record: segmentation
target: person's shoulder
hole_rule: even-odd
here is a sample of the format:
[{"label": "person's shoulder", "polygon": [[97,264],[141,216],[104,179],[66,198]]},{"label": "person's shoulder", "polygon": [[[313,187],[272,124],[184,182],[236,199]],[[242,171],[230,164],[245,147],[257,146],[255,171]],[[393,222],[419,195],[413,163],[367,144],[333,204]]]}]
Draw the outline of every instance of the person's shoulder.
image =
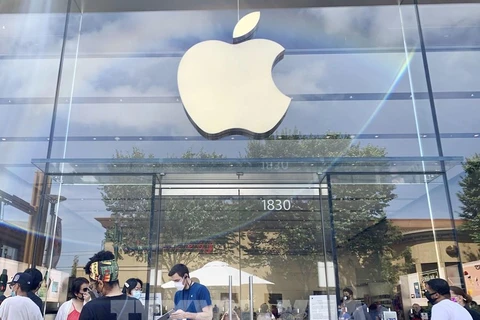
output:
[{"label": "person's shoulder", "polygon": [[206,291],[204,290],[208,291],[208,288],[204,285],[200,283],[195,283],[195,285],[193,287],[197,286],[197,290],[200,291]]},{"label": "person's shoulder", "polygon": [[105,304],[109,302],[109,301],[107,297],[98,297],[91,300],[83,306],[83,308],[90,309],[96,306]]},{"label": "person's shoulder", "polygon": [[30,290],[27,294],[28,297],[33,300],[37,300],[42,301],[40,297],[35,294],[35,293],[31,291]]}]

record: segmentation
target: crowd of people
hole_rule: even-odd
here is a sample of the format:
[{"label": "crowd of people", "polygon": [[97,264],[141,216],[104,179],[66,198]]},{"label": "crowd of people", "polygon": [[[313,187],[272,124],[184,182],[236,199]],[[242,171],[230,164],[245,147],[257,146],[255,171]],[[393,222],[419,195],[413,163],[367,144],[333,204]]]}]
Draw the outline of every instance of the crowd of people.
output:
[{"label": "crowd of people", "polygon": [[[119,280],[119,268],[113,253],[109,251],[101,251],[91,257],[84,268],[87,278],[83,277],[75,278],[71,283],[69,294],[71,298],[59,307],[55,320],[143,320],[148,318],[141,300],[143,281],[137,278],[128,279],[121,287]],[[408,315],[409,320],[480,320],[480,314],[472,306],[473,300],[462,288],[450,285],[444,279],[431,279],[425,283],[424,297],[430,302],[428,307],[424,308],[417,304],[413,305]],[[213,307],[209,289],[198,281],[192,281],[187,265],[178,264],[173,266],[168,275],[177,289],[174,298],[174,308],[168,311],[165,320],[207,320],[218,319],[218,307]],[[41,272],[33,267],[16,274],[8,284],[11,290],[10,297],[0,296],[0,320],[43,320],[43,302],[37,294],[43,280]],[[379,303],[373,303],[368,306],[354,299],[352,290],[346,287],[343,291],[344,296],[339,311],[339,320],[384,320],[384,315],[390,311]],[[280,319],[273,308],[271,311],[265,303],[256,318],[264,320]],[[231,316],[232,320],[242,320],[238,310],[233,310]],[[230,313],[224,312],[221,316],[221,320],[230,320]]]},{"label": "crowd of people", "polygon": [[[143,320],[148,318],[141,300],[143,285],[142,279],[134,278],[128,279],[121,288],[119,280],[119,268],[113,252],[108,251],[101,251],[91,257],[84,268],[85,272],[89,279],[82,277],[75,278],[71,283],[69,294],[71,298],[60,306],[54,320]],[[11,290],[11,295],[7,297],[3,295],[0,298],[0,320],[42,320],[44,310],[42,300],[36,293],[40,289],[43,278],[41,272],[36,269],[28,269],[23,272],[16,274],[8,284]],[[175,296],[175,308],[169,314],[169,319],[176,320],[184,319],[199,320],[212,320],[212,304],[209,291],[205,286],[190,279],[188,267],[182,264],[176,264],[168,274],[178,290]]]},{"label": "crowd of people", "polygon": [[[418,304],[413,304],[407,319],[412,320],[480,320],[480,313],[472,308],[473,300],[464,290],[459,287],[449,285],[447,281],[443,279],[431,279],[425,283],[425,288],[424,295],[428,302],[428,306],[422,307]],[[344,291],[344,300],[340,306],[339,319],[346,320],[385,320],[384,314],[392,312],[384,307],[379,303],[374,303],[368,306],[353,298],[353,291],[347,287]]]}]

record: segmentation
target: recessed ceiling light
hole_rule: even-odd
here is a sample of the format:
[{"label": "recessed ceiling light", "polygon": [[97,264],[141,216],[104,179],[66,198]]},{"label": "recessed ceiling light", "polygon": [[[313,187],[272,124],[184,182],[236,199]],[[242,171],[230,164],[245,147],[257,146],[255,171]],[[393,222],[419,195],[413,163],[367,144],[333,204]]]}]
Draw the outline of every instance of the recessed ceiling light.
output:
[{"label": "recessed ceiling light", "polygon": [[479,137],[479,134],[474,134],[474,137]]}]

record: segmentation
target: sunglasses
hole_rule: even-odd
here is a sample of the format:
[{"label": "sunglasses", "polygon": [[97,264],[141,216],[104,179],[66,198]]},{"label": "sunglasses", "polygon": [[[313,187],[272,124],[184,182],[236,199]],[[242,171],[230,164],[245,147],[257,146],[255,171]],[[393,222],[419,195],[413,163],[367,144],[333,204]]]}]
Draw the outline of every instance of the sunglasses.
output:
[{"label": "sunglasses", "polygon": [[79,291],[86,293],[89,291],[89,288],[84,288]]}]

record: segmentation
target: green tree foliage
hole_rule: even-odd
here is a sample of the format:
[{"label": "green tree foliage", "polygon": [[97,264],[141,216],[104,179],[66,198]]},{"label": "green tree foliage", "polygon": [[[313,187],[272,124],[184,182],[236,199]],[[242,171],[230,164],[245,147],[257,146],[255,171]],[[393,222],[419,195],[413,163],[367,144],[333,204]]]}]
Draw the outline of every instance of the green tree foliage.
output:
[{"label": "green tree foliage", "polygon": [[[332,175],[333,221],[335,233],[335,244],[339,261],[340,275],[350,275],[356,267],[365,269],[364,281],[387,282],[392,284],[392,288],[398,281],[399,274],[405,270],[405,261],[409,259],[409,249],[396,253],[392,246],[401,239],[401,231],[386,218],[386,209],[395,197],[394,184],[378,183],[379,176],[371,174],[372,183],[358,182],[360,176],[350,175]],[[277,231],[277,235],[265,242],[265,238],[260,238],[253,246],[253,254],[261,248],[267,260],[276,261],[270,265],[282,267],[287,261],[298,265],[296,272],[300,272],[306,288],[311,280],[316,278],[317,262],[323,261],[323,238],[327,241],[327,254],[331,260],[332,248],[329,208],[324,203],[324,230],[322,226],[319,201],[295,201],[296,204],[288,214],[288,218],[283,220]],[[333,162],[335,158],[346,157],[358,158],[348,166],[361,164],[361,158],[386,157],[385,149],[370,145],[362,146],[358,143],[354,143],[350,137],[329,132],[326,139],[310,139],[296,131],[291,134],[284,132],[265,141],[253,141],[248,144],[246,155],[251,158],[330,158]],[[286,278],[297,276],[286,271],[282,273]],[[375,162],[375,167],[381,166],[382,162]],[[244,251],[249,252],[249,248],[245,246]],[[347,282],[342,285],[352,285]]]},{"label": "green tree foliage", "polygon": [[[146,262],[150,249],[154,254],[158,252],[161,265],[167,269],[180,262],[195,268],[199,254],[222,254],[226,261],[231,261],[236,257],[232,254],[238,247],[238,234],[231,232],[237,228],[238,220],[229,218],[232,202],[229,198],[207,197],[179,197],[164,195],[161,202],[155,201],[154,225],[160,227],[160,232],[152,234],[152,241],[149,234],[151,220],[152,192],[152,175],[138,176],[133,175],[126,177],[116,177],[114,184],[105,184],[101,188],[102,197],[107,209],[111,214],[111,222],[106,232],[106,241],[113,243],[116,256],[121,260],[125,254],[136,258],[137,261]],[[131,153],[116,152],[114,159],[125,159],[140,160],[153,157],[134,147]],[[217,159],[223,156],[213,153],[187,151],[181,158],[188,159]],[[143,172],[142,167],[138,165],[129,168],[129,172]],[[119,164],[114,167],[118,170]]]},{"label": "green tree foliage", "polygon": [[[163,268],[170,268],[174,263],[182,262],[194,268],[200,254],[206,253],[215,255],[222,260],[236,263],[240,258],[243,264],[255,267],[270,265],[272,273],[285,279],[300,276],[307,290],[317,276],[317,263],[323,260],[325,246],[331,260],[332,248],[329,207],[325,200],[320,203],[318,196],[293,195],[288,197],[276,197],[280,200],[290,199],[292,207],[287,211],[264,210],[260,198],[227,196],[178,197],[162,195],[159,242],[152,244],[160,249]],[[356,183],[357,175],[332,175],[333,220],[336,248],[340,261],[340,273],[348,274],[354,268],[365,268],[369,281],[397,283],[399,274],[403,267],[402,261],[408,259],[408,250],[400,253],[394,251],[393,246],[401,237],[401,233],[386,217],[385,211],[391,200],[395,198],[394,185],[376,182],[378,176],[372,175],[372,183]],[[148,254],[151,204],[151,184],[137,185],[130,183],[132,177],[126,177],[125,184],[102,186],[103,199],[114,223],[107,231],[107,241],[113,241],[118,255],[127,254],[135,257],[140,261],[145,261]],[[243,157],[260,159],[265,158],[279,159],[304,158],[330,158],[351,157],[355,160],[347,165],[362,164],[361,158],[379,158],[387,156],[385,149],[370,145],[362,146],[347,136],[329,132],[326,139],[313,139],[296,131],[285,131],[264,141],[249,141]],[[188,151],[181,157],[185,159],[221,159],[222,155],[214,153]],[[135,148],[131,154],[116,153],[115,158],[143,159],[150,156]],[[285,270],[285,262],[299,265],[295,270]],[[376,168],[381,165],[380,161],[371,165]],[[238,254],[238,248],[243,252],[241,258]],[[320,205],[324,208],[322,218]]]},{"label": "green tree foliage", "polygon": [[457,195],[462,204],[460,215],[465,221],[461,228],[469,233],[474,241],[480,243],[480,218],[479,214],[480,210],[480,154],[476,154],[470,158],[463,164],[463,168],[465,175],[460,183],[459,183],[463,191],[457,193]]}]

